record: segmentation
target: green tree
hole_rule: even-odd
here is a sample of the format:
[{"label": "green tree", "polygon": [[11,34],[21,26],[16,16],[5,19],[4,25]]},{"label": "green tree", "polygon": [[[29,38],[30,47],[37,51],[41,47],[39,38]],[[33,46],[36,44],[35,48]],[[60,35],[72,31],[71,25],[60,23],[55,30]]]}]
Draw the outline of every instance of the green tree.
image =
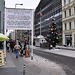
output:
[{"label": "green tree", "polygon": [[49,30],[47,34],[47,38],[46,39],[49,44],[49,46],[52,45],[53,47],[57,47],[56,46],[59,42],[59,37],[58,33],[59,33],[56,27],[57,27],[54,16],[52,19],[52,25],[49,26]]}]

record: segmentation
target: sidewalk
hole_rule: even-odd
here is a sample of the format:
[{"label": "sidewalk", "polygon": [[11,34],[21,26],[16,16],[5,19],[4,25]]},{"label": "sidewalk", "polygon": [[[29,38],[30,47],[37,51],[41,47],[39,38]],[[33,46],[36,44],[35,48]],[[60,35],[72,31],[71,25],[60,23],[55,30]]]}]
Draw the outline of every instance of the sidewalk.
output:
[{"label": "sidewalk", "polygon": [[[74,52],[75,48],[69,47],[67,47],[57,46],[61,48],[60,49],[56,49],[52,50],[54,49],[48,50],[50,49],[44,49],[39,47],[33,46],[33,49],[38,50],[43,50],[43,51],[52,53],[61,55],[70,57],[75,58],[75,50]],[[66,48],[67,48],[67,49],[66,50]]]},{"label": "sidewalk", "polygon": [[7,60],[4,66],[0,67],[0,75],[20,75],[18,70],[17,69],[15,65],[11,59],[10,55],[7,53],[7,59],[5,60]]},{"label": "sidewalk", "polygon": [[67,47],[63,46],[57,46],[58,48],[63,49],[70,50],[74,50],[75,52],[75,47],[65,46]]}]

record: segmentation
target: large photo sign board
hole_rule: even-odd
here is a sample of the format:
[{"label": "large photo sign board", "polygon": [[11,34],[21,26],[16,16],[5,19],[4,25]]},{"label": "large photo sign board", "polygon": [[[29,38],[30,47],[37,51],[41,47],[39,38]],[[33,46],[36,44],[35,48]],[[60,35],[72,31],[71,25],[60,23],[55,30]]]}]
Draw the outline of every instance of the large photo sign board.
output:
[{"label": "large photo sign board", "polygon": [[6,8],[5,11],[5,22],[6,20],[5,24],[6,22],[5,26],[6,24],[6,29],[10,29],[21,30],[32,30],[33,18],[33,10],[31,9],[25,9],[11,8]]}]

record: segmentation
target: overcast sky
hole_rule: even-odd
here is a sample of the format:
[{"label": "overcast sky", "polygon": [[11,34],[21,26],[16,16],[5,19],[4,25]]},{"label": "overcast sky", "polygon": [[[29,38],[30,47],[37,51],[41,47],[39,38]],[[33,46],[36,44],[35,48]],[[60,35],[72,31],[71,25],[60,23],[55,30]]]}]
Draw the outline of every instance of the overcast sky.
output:
[{"label": "overcast sky", "polygon": [[22,5],[16,5],[16,8],[20,8],[31,9],[35,9],[38,5],[40,1],[41,0],[5,0],[5,7],[10,8],[15,8],[15,7],[16,2],[18,4],[24,4]]}]

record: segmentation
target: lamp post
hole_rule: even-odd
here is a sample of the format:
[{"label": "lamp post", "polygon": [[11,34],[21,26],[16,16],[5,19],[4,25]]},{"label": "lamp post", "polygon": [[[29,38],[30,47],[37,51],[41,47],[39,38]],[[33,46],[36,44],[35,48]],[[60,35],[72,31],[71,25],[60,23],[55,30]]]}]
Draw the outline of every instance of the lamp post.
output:
[{"label": "lamp post", "polygon": [[[24,5],[22,4],[16,3],[15,5],[15,9],[17,5]],[[16,39],[16,33],[17,31],[15,29],[15,41]]]},{"label": "lamp post", "polygon": [[15,5],[15,9],[17,5],[22,5],[24,4],[20,4],[16,3]]}]

